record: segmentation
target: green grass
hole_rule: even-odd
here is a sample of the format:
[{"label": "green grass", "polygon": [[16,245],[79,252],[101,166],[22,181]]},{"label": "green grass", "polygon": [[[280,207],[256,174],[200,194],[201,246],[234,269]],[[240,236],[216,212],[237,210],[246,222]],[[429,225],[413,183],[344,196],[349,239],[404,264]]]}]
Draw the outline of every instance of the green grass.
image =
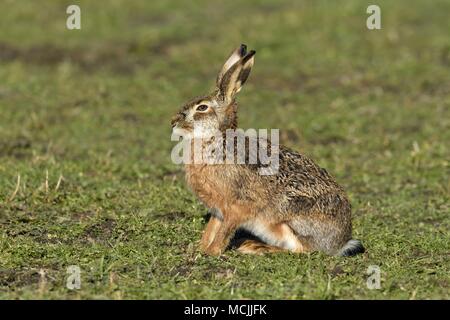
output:
[{"label": "green grass", "polygon": [[[368,31],[365,26],[369,1],[262,1],[250,3],[200,1],[196,2],[116,1],[109,5],[99,1],[2,1],[0,20],[0,298],[27,299],[43,298],[182,299],[250,298],[297,299],[450,299],[450,232],[450,166],[450,38],[449,1],[377,1],[382,11],[382,31]],[[187,99],[211,90],[216,73],[229,52],[242,42],[257,50],[255,67],[239,98],[240,128],[280,128],[283,143],[312,157],[345,187],[353,203],[354,237],[362,240],[368,252],[350,259],[331,257],[318,253],[305,255],[283,254],[248,256],[231,251],[219,258],[200,255],[195,247],[203,229],[205,209],[184,184],[182,168],[171,163],[170,118]],[[82,30],[69,32],[65,27],[66,6],[75,2],[82,7]],[[377,264],[382,270],[381,290],[368,290],[366,283],[368,266]],[[68,265],[81,266],[81,290],[70,290],[65,287]]]}]

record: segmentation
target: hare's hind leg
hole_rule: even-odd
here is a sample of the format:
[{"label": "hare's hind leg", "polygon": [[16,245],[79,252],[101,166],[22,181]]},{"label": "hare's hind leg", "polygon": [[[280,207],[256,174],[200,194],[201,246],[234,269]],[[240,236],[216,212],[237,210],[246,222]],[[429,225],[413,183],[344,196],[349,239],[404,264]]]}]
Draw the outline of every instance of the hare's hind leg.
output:
[{"label": "hare's hind leg", "polygon": [[330,217],[326,215],[320,215],[318,214],[314,216],[301,216],[288,222],[290,227],[294,230],[298,238],[305,243],[307,242],[312,251],[321,251],[331,255],[336,254],[351,238],[351,223],[345,219],[341,219]]}]

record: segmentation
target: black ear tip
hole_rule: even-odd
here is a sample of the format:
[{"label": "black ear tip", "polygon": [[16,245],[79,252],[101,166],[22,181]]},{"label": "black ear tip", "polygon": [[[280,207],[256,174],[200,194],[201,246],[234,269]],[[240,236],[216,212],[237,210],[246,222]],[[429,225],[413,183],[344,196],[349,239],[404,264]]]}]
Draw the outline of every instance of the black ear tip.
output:
[{"label": "black ear tip", "polygon": [[245,56],[247,52],[247,46],[245,44],[241,44],[240,47],[240,51],[239,49],[241,57]]},{"label": "black ear tip", "polygon": [[245,61],[243,62],[245,62],[251,59],[256,53],[255,49],[248,52],[248,53],[243,60]]}]

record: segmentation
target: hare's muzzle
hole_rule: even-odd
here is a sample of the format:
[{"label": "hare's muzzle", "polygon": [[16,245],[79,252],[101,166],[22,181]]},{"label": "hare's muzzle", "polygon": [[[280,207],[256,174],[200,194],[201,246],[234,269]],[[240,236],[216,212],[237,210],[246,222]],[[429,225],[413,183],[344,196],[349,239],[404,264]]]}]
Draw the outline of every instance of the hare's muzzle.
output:
[{"label": "hare's muzzle", "polygon": [[173,129],[180,121],[184,120],[184,115],[179,113],[173,117],[171,121],[171,125]]}]

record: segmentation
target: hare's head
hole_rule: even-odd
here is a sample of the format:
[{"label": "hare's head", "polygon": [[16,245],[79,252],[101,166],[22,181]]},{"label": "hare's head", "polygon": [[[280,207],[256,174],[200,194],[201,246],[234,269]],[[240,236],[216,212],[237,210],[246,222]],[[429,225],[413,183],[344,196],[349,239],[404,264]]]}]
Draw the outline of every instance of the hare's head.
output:
[{"label": "hare's head", "polygon": [[218,129],[223,132],[227,129],[235,129],[237,125],[237,106],[235,102],[235,96],[241,89],[248,77],[254,62],[255,50],[248,51],[245,45],[242,45],[234,51],[225,63],[217,77],[216,83],[216,87],[211,94],[193,99],[182,107],[180,111],[172,118],[172,127],[174,132],[184,137],[205,137],[215,135]]}]

